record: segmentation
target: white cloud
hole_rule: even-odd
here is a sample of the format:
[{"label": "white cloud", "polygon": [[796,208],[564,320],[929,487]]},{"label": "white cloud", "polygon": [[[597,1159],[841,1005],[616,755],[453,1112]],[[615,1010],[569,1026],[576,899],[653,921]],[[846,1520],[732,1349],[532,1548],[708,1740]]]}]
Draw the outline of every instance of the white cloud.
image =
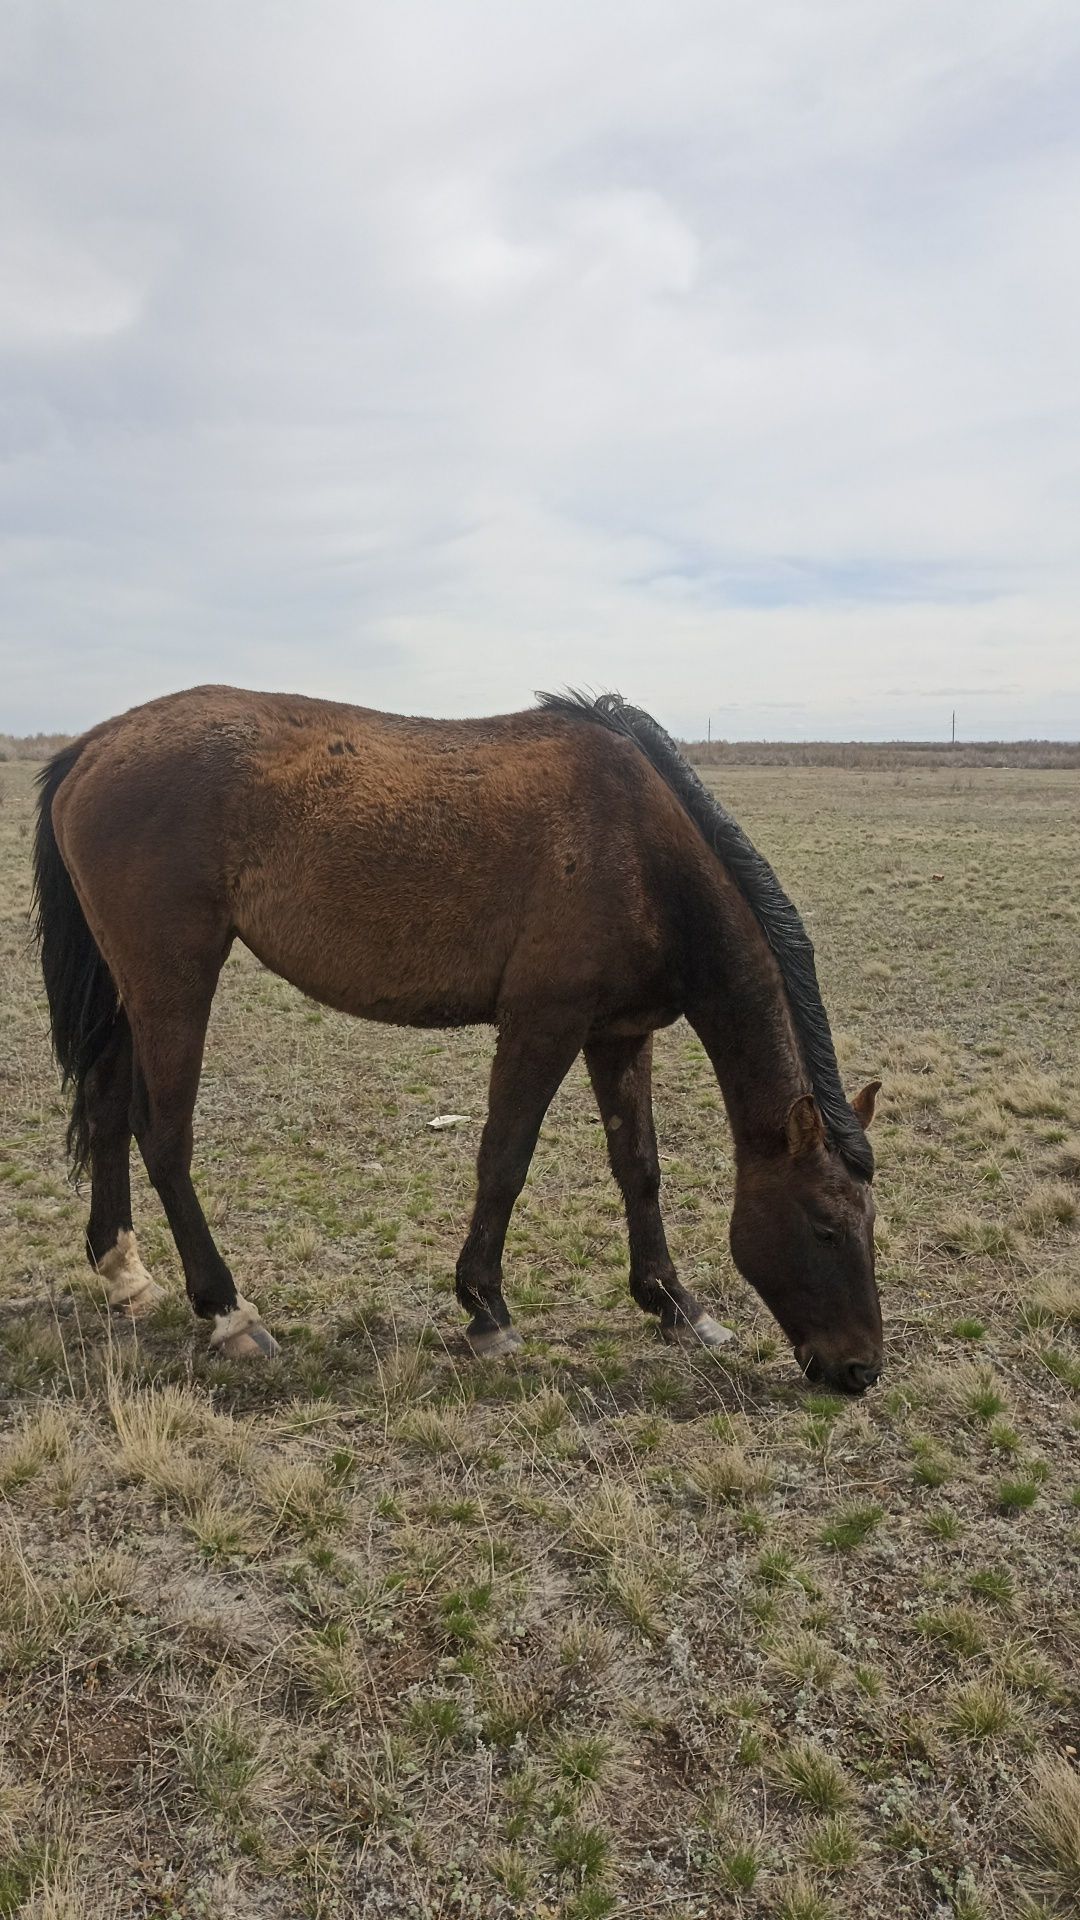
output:
[{"label": "white cloud", "polygon": [[965,732],[1080,732],[1076,425],[1080,404],[1080,134],[1075,117],[1080,21],[1064,0],[825,0],[820,6],[681,0],[636,5],[414,0],[379,9],[315,0],[302,9],[100,0],[91,13],[38,3],[5,14],[8,117],[0,307],[0,726],[79,725],[150,694],[204,677],[306,687],[409,710],[461,712],[524,704],[535,686],[573,680],[621,686],[683,731],[835,733],[938,730],[953,687]]}]

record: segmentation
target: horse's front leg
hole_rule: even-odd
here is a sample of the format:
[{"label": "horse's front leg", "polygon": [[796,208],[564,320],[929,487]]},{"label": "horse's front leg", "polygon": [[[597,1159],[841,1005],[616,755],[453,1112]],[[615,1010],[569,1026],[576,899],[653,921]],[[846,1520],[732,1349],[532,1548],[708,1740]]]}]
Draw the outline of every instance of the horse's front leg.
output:
[{"label": "horse's front leg", "polygon": [[630,1249],[630,1290],[642,1310],[658,1315],[664,1336],[685,1345],[721,1346],[733,1336],[699,1305],[699,1301],[678,1279],[668,1247],[659,1203],[660,1171],[652,1107],[651,1080],[653,1035],[598,1041],[586,1045],[585,1058],[603,1122],[611,1166],[624,1198]]},{"label": "horse's front leg", "polygon": [[526,1013],[508,1016],[500,1027],[490,1083],[488,1110],[479,1152],[477,1194],[469,1232],[456,1265],[457,1299],[472,1317],[465,1334],[474,1353],[480,1356],[501,1355],[522,1344],[503,1297],[501,1264],[505,1238],[513,1207],[524,1185],[544,1115],[562,1081],[581,1048],[586,1028],[583,1017]]}]

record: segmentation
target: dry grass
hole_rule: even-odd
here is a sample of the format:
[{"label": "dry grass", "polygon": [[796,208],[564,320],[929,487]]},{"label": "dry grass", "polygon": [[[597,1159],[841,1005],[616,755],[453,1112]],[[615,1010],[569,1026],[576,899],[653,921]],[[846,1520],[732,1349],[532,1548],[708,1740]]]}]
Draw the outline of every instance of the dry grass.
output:
[{"label": "dry grass", "polygon": [[1023,1802],[1023,1816],[1039,1855],[1066,1898],[1080,1901],[1080,1774],[1073,1749],[1071,1759],[1042,1755],[1036,1760]]},{"label": "dry grass", "polygon": [[312,1007],[238,951],[228,965],[211,1027],[198,1124],[197,1176],[222,1245],[283,1344],[273,1370],[213,1362],[185,1309],[175,1254],[144,1178],[134,1179],[141,1245],[169,1299],[137,1328],[106,1320],[79,1246],[85,1204],[64,1183],[62,1120],[25,924],[32,765],[0,764],[0,1777],[0,1915],[168,1920],[440,1920],[737,1914],[748,1920],[979,1920],[1071,1914],[1080,1895],[1076,1553],[1080,1541],[1079,1034],[1063,1013],[1075,988],[1080,781],[1072,771],[972,771],[938,762],[934,771],[732,767],[721,788],[807,909],[848,1082],[883,1072],[877,1139],[887,1378],[858,1406],[803,1388],[769,1318],[732,1273],[724,1249],[733,1170],[719,1102],[695,1039],[680,1027],[657,1041],[657,1100],[670,1238],[684,1274],[739,1335],[716,1359],[667,1350],[626,1298],[623,1230],[583,1072],[576,1070],[551,1112],[507,1247],[508,1288],[528,1344],[505,1369],[468,1360],[451,1285],[479,1130],[427,1131],[434,1112],[482,1113],[490,1037],[369,1029]]}]

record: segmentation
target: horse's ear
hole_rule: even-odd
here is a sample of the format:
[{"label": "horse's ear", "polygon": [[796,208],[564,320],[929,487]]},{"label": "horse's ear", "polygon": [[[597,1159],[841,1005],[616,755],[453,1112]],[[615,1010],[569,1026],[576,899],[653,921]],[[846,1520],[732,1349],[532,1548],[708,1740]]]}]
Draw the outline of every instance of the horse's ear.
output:
[{"label": "horse's ear", "polygon": [[786,1118],[786,1135],[789,1152],[796,1158],[810,1153],[824,1143],[825,1133],[822,1117],[813,1095],[807,1094],[795,1100],[788,1110]]},{"label": "horse's ear", "polygon": [[850,1103],[864,1131],[869,1127],[874,1117],[877,1094],[880,1092],[882,1083],[878,1080],[872,1080],[858,1093],[853,1098]]}]

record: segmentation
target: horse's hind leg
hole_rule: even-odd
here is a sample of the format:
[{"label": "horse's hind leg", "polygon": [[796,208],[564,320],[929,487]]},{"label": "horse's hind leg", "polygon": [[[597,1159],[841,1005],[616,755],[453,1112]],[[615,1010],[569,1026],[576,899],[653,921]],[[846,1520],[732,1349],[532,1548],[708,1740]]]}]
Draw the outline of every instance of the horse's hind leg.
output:
[{"label": "horse's hind leg", "polygon": [[630,1247],[630,1290],[642,1310],[658,1315],[664,1337],[689,1345],[719,1346],[732,1336],[708,1314],[678,1278],[667,1245],[659,1203],[660,1173],[651,1096],[652,1036],[592,1041],[585,1048],[586,1062],[604,1125],[611,1167],[624,1198]]},{"label": "horse's hind leg", "polygon": [[86,1233],[87,1251],[91,1263],[105,1283],[109,1305],[136,1317],[146,1313],[163,1294],[141,1262],[132,1225],[130,1187],[131,1104],[133,1075],[131,1033],[126,1016],[120,1015],[104,1050],[88,1073],[82,1092],[89,1139],[89,1161],[91,1177],[91,1211]]},{"label": "horse's hind leg", "polygon": [[231,1272],[217,1248],[192,1183],[193,1117],[211,1002],[224,954],[223,947],[209,960],[191,958],[182,968],[160,956],[161,972],[156,972],[144,954],[137,987],[125,998],[134,1036],[133,1127],[151,1181],[160,1196],[184,1269],[189,1298],[197,1316],[215,1321],[210,1346],[233,1357],[275,1353],[276,1345],[261,1322],[256,1308],[238,1295]]},{"label": "horse's hind leg", "polygon": [[502,1294],[501,1258],[512,1209],[523,1187],[546,1109],[581,1048],[584,1033],[576,1017],[529,1018],[527,1025],[508,1019],[500,1030],[490,1082],[488,1112],[479,1149],[477,1194],[469,1233],[457,1263],[456,1291],[461,1305],[472,1315],[466,1336],[475,1354],[487,1356],[503,1353],[521,1344]]}]

